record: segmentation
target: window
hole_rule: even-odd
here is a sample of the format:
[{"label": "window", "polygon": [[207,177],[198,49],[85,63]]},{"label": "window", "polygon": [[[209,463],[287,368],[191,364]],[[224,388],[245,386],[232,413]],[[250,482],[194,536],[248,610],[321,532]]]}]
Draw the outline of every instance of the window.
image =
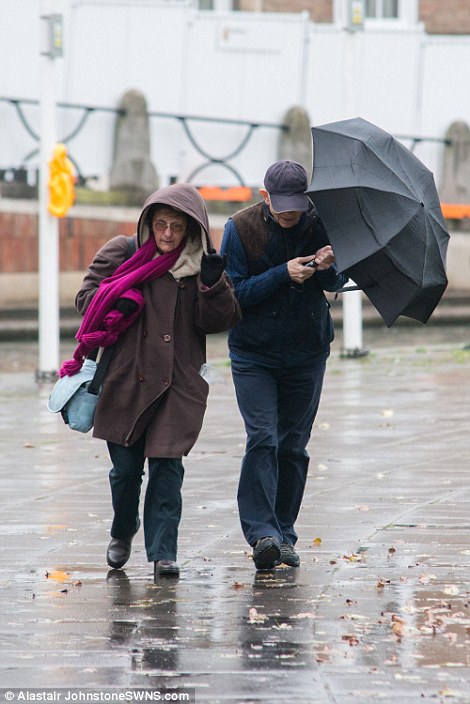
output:
[{"label": "window", "polygon": [[398,19],[399,15],[399,4],[398,0],[366,0],[365,9],[365,17],[371,19]]}]

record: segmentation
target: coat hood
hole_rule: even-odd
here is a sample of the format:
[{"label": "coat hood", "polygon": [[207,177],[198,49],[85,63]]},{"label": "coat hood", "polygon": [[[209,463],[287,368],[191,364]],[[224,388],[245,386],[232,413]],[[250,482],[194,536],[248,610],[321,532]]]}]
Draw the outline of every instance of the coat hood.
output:
[{"label": "coat hood", "polygon": [[155,205],[163,205],[171,207],[189,216],[192,220],[185,247],[179,258],[171,270],[174,277],[178,279],[199,273],[202,254],[207,253],[212,248],[206,204],[200,194],[194,186],[184,183],[178,183],[173,185],[164,187],[151,194],[145,202],[138,223],[137,232],[138,246],[142,246],[151,235],[147,217],[150,209]]},{"label": "coat hood", "polygon": [[156,191],[149,196],[145,202],[138,223],[138,245],[141,246],[148,238],[150,234],[146,219],[149,208],[157,204],[169,206],[184,213],[194,219],[200,226],[202,230],[201,236],[205,238],[208,243],[210,243],[210,236],[208,215],[206,205],[198,190],[193,185],[182,183],[164,187]]}]

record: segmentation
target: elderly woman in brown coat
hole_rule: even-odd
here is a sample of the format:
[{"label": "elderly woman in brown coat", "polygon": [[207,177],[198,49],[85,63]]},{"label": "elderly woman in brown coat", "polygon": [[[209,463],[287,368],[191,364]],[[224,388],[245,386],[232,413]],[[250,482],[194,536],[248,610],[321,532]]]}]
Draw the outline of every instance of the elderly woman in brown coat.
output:
[{"label": "elderly woman in brown coat", "polygon": [[199,372],[206,360],[205,334],[224,331],[240,319],[240,310],[230,281],[224,271],[224,260],[212,249],[206,207],[198,191],[189,184],[175,184],[156,191],[146,200],[138,222],[136,238],[137,252],[129,259],[128,237],[114,237],[99,250],[90,266],[76,298],[76,308],[82,315],[94,307],[92,330],[97,328],[97,321],[113,330],[102,344],[115,343],[96,411],[93,436],[106,440],[112,464],[110,482],[114,515],[106,560],[112,568],[122,567],[130,557],[132,540],[140,525],[139,502],[145,461],[148,460],[148,478],[143,515],[145,544],[148,560],[154,563],[154,575],[178,575],[177,539],[182,507],[183,455],[187,455],[197,440],[203,422],[209,386]]}]

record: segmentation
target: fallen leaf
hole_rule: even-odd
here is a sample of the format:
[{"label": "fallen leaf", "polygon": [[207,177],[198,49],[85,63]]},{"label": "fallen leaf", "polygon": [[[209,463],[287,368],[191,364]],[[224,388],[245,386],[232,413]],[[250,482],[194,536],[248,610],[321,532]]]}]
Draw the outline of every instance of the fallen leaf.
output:
[{"label": "fallen leaf", "polygon": [[325,653],[319,653],[315,655],[316,662],[321,663],[329,662],[329,655]]},{"label": "fallen leaf", "polygon": [[395,636],[400,640],[404,637],[406,633],[407,623],[405,620],[395,614],[391,614],[392,627],[392,631]]},{"label": "fallen leaf", "polygon": [[341,638],[343,641],[347,641],[351,647],[359,644],[359,640],[356,635],[352,634],[343,634]]},{"label": "fallen leaf", "polygon": [[391,409],[385,409],[381,411],[381,415],[384,417],[391,417],[394,415],[394,411]]},{"label": "fallen leaf", "polygon": [[448,595],[452,595],[457,596],[460,592],[460,591],[458,587],[454,585],[446,585],[444,589],[443,590],[444,593]]},{"label": "fallen leaf", "polygon": [[356,553],[351,553],[350,555],[346,554],[343,555],[343,559],[344,559],[351,562],[362,562],[366,560],[366,558],[364,554],[360,555],[354,554]]},{"label": "fallen leaf", "polygon": [[258,613],[257,609],[253,607],[249,609],[249,623],[260,623],[264,622],[267,618],[267,616],[263,614]]},{"label": "fallen leaf", "polygon": [[418,578],[418,582],[419,582],[422,584],[428,584],[431,580],[434,577],[431,575],[427,575],[429,574],[422,573]]},{"label": "fallen leaf", "polygon": [[319,537],[313,538],[312,545],[320,545],[322,543],[322,539]]},{"label": "fallen leaf", "polygon": [[402,624],[406,624],[406,620],[398,616],[397,614],[393,613],[391,615],[391,621],[394,622]]},{"label": "fallen leaf", "polygon": [[392,627],[392,631],[395,636],[400,640],[404,637],[405,633],[405,625],[400,623],[394,623]]},{"label": "fallen leaf", "polygon": [[65,582],[66,581],[70,578],[70,574],[64,571],[60,570],[52,570],[50,571],[46,571],[45,575],[47,579],[51,579],[55,581],[61,582]]},{"label": "fallen leaf", "polygon": [[451,689],[446,686],[438,692],[439,696],[450,697],[460,697],[460,693],[458,691],[454,690]]}]

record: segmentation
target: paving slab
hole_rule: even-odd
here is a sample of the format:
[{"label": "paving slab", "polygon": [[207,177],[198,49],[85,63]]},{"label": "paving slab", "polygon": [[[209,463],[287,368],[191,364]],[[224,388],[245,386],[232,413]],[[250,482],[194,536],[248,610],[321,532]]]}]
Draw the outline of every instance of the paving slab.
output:
[{"label": "paving slab", "polygon": [[376,348],[362,359],[341,359],[336,344],[329,362],[322,402],[309,445],[311,460],[308,483],[298,523],[301,568],[256,573],[238,522],[236,490],[245,437],[234,396],[223,335],[209,341],[209,358],[224,375],[226,383],[212,386],[202,435],[185,463],[184,505],[179,544],[180,580],[153,579],[140,532],[126,570],[109,570],[105,562],[111,516],[108,482],[109,463],[104,442],[71,431],[45,407],[52,384],[36,384],[30,359],[0,374],[0,653],[0,686],[14,692],[42,690],[96,692],[134,690],[170,691],[175,697],[187,694],[199,704],[273,704],[279,702],[319,704],[470,702],[470,487],[470,352],[453,340],[428,344],[424,334],[411,345]]}]

